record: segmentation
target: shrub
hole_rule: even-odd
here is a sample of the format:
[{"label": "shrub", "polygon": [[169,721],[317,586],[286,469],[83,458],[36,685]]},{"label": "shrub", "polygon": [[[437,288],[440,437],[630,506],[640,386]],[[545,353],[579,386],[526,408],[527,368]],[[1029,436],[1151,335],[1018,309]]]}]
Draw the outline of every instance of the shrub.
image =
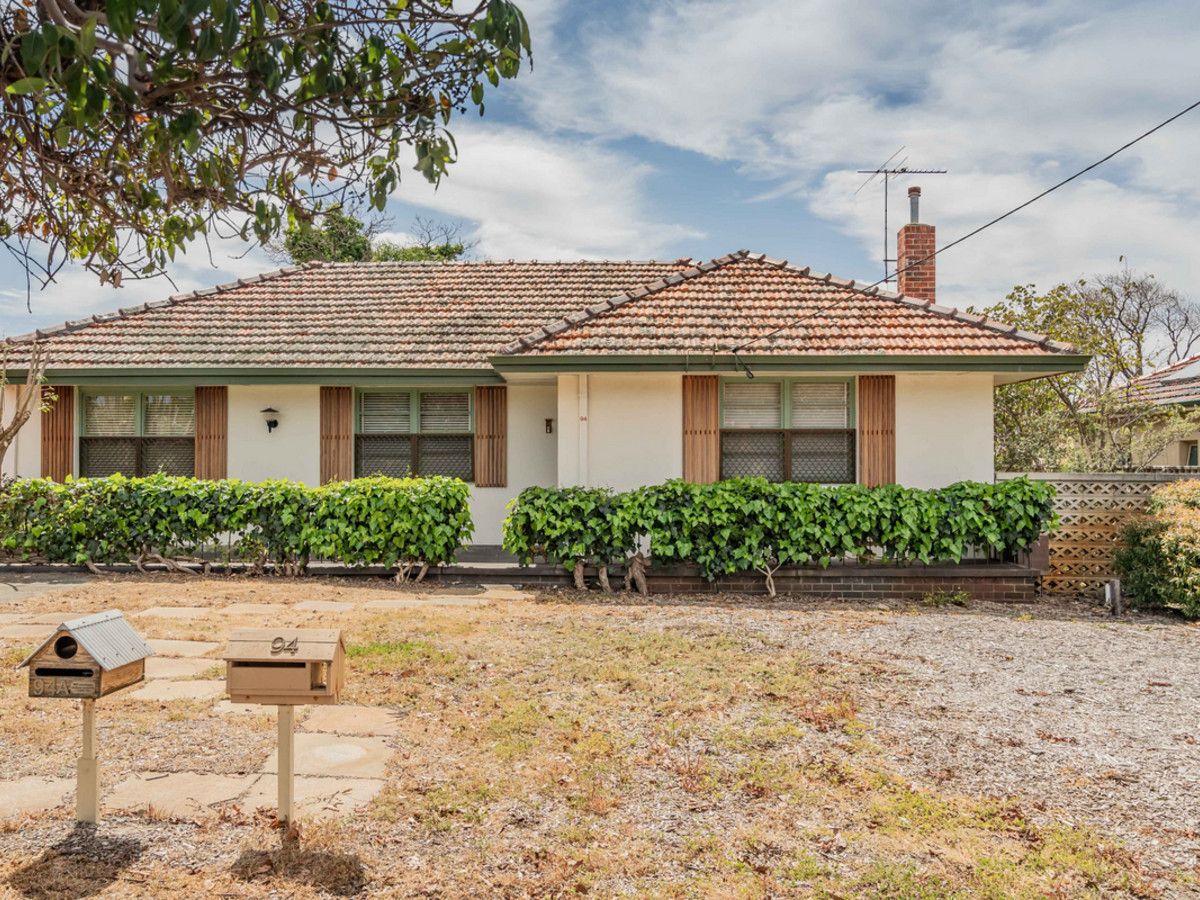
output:
[{"label": "shrub", "polygon": [[293,482],[206,481],[161,475],[132,479],[117,475],[107,478],[71,480],[61,484],[45,480],[14,481],[0,489],[0,546],[24,558],[85,565],[94,570],[98,564],[130,562],[141,570],[148,561],[186,572],[179,560],[195,560],[202,551],[226,542],[226,558],[248,559],[260,573],[269,560],[282,575],[304,572],[313,553],[347,565],[379,564],[399,568],[398,578],[406,577],[416,565],[422,578],[429,565],[447,562],[472,533],[468,486],[454,479],[366,479],[312,488]]},{"label": "shrub", "polygon": [[1131,521],[1122,531],[1122,547],[1114,554],[1114,568],[1122,580],[1122,588],[1135,608],[1174,608],[1189,618],[1200,618],[1200,481],[1179,481],[1157,488],[1153,491],[1146,516]]},{"label": "shrub", "polygon": [[615,508],[615,494],[608,489],[575,487],[561,488],[529,487],[510,503],[504,525],[503,547],[514,554],[522,565],[529,565],[538,557],[561,564],[572,573],[576,587],[584,589],[584,567],[589,564],[596,565],[602,586],[608,589],[607,564],[622,561],[634,551],[639,522],[629,520],[629,510]]},{"label": "shrub", "polygon": [[529,488],[513,501],[505,525],[505,547],[527,565],[538,555],[559,561],[576,572],[576,584],[582,586],[583,564],[615,562],[630,557],[631,576],[639,581],[644,564],[639,541],[646,540],[656,562],[696,564],[704,578],[755,570],[764,574],[769,593],[774,593],[773,575],[782,565],[824,565],[846,556],[920,562],[959,561],[971,546],[1007,556],[1028,548],[1042,532],[1055,526],[1052,484],[1019,479],[996,484],[963,482],[940,490],[919,490],[892,485],[876,488],[769,482],[752,477],[702,485],[676,480],[620,494],[594,488]]},{"label": "shrub", "polygon": [[431,566],[451,561],[458,547],[470,538],[473,529],[469,510],[470,488],[461,480],[444,477],[397,479],[375,477],[328,484],[311,493],[315,502],[304,526],[304,536],[317,556],[339,560],[348,565],[380,565],[397,569],[396,581],[407,580],[415,567],[419,582]]}]

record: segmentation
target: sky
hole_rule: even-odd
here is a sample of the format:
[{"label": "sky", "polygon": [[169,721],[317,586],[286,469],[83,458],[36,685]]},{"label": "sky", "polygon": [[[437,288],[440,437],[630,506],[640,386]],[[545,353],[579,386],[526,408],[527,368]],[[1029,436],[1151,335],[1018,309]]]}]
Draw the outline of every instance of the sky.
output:
[{"label": "sky", "polygon": [[[910,167],[948,169],[948,173],[893,181],[890,247],[906,212],[906,187],[923,187],[921,220],[935,224],[942,245],[1115,149],[1200,97],[1200,22],[1192,0],[989,2],[852,2],[824,0],[518,0],[532,27],[535,67],[488,95],[486,116],[466,115],[453,126],[461,156],[438,190],[412,172],[389,205],[390,229],[404,233],[416,215],[461,223],[476,259],[712,258],[742,247],[849,278],[872,281],[883,275],[883,189],[855,171],[874,168],[898,150]],[[1045,286],[1131,265],[1200,300],[1200,116],[1199,109],[1089,175],[938,259],[939,302],[960,306],[995,303],[1017,283]],[[8,260],[0,262],[0,334],[18,334],[68,319],[168,296],[175,289],[162,279],[112,289],[83,271],[65,271],[55,283],[27,298],[23,273]],[[279,267],[260,250],[221,240],[189,252],[171,271],[180,290],[200,288]]]}]

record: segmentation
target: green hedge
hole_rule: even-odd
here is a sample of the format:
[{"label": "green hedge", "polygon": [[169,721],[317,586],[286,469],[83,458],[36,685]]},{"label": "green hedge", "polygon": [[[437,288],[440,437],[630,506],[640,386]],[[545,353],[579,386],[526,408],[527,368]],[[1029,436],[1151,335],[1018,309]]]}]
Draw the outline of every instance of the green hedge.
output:
[{"label": "green hedge", "polygon": [[510,505],[504,528],[504,546],[526,565],[538,557],[554,560],[575,571],[580,585],[584,564],[601,566],[631,558],[636,578],[646,561],[638,551],[647,545],[655,562],[695,564],[706,579],[750,570],[764,573],[769,591],[774,593],[773,572],[782,566],[815,564],[826,567],[832,560],[848,557],[930,562],[961,560],[968,547],[981,547],[1004,556],[1025,550],[1056,523],[1053,508],[1054,489],[1049,483],[1017,479],[996,484],[963,482],[938,490],[917,490],[892,485],[876,488],[768,482],[764,479],[744,478],[703,485],[676,480],[619,494],[602,489],[526,489]]},{"label": "green hedge", "polygon": [[245,482],[233,480],[209,481],[161,475],[132,479],[117,475],[108,478],[69,480],[63,484],[41,479],[14,481],[0,489],[0,547],[23,558],[90,566],[130,562],[140,569],[149,561],[180,569],[180,560],[197,560],[203,552],[207,570],[214,548],[220,561],[243,560],[260,573],[270,561],[281,574],[299,574],[312,556],[349,565],[379,565],[396,568],[399,581],[416,569],[421,577],[428,566],[451,561],[457,548],[469,540],[473,529],[469,509],[469,487],[460,480],[445,478],[403,479],[369,478],[312,488],[290,481]]},{"label": "green hedge", "polygon": [[1134,608],[1173,608],[1189,618],[1200,618],[1200,480],[1178,481],[1153,490],[1146,515],[1134,520],[1123,529],[1121,546],[1114,556],[1114,568],[1122,580],[1122,592]]}]

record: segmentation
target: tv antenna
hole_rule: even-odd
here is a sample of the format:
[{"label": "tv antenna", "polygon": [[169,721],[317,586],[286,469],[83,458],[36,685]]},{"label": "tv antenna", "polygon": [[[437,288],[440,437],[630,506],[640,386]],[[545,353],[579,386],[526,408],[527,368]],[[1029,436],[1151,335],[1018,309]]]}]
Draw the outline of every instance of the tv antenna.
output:
[{"label": "tv antenna", "polygon": [[895,162],[896,158],[906,149],[902,146],[878,167],[871,170],[858,170],[858,174],[864,174],[869,176],[855,192],[855,197],[869,184],[882,176],[883,192],[883,256],[884,284],[888,284],[892,280],[890,264],[899,261],[889,256],[889,249],[891,238],[889,226],[889,183],[891,179],[911,175],[947,174],[947,169],[926,169],[910,168],[906,165],[909,158],[907,155]]}]

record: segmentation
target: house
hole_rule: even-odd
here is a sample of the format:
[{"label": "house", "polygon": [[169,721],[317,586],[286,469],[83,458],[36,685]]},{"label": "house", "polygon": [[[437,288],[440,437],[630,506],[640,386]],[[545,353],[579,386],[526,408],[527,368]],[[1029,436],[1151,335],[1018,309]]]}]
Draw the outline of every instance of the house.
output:
[{"label": "house", "polygon": [[1077,370],[1087,359],[1065,345],[935,303],[934,227],[916,221],[899,231],[900,293],[857,288],[855,283],[743,250],[714,260],[309,264],[48,329],[36,335],[48,348],[56,403],[23,429],[4,463],[7,474],[57,478],[162,471],[212,478],[289,478],[312,484],[373,473],[454,475],[472,482],[477,544],[498,544],[507,502],[529,485],[604,485],[619,489],[681,477],[699,481],[749,474],[784,479],[934,487],[966,479],[993,480],[993,386]]},{"label": "house", "polygon": [[[1157,406],[1195,407],[1200,405],[1200,356],[1193,356],[1131,381],[1129,385],[1129,395],[1143,402],[1149,402]],[[1200,430],[1169,443],[1151,462],[1152,467],[1200,467]]]}]

